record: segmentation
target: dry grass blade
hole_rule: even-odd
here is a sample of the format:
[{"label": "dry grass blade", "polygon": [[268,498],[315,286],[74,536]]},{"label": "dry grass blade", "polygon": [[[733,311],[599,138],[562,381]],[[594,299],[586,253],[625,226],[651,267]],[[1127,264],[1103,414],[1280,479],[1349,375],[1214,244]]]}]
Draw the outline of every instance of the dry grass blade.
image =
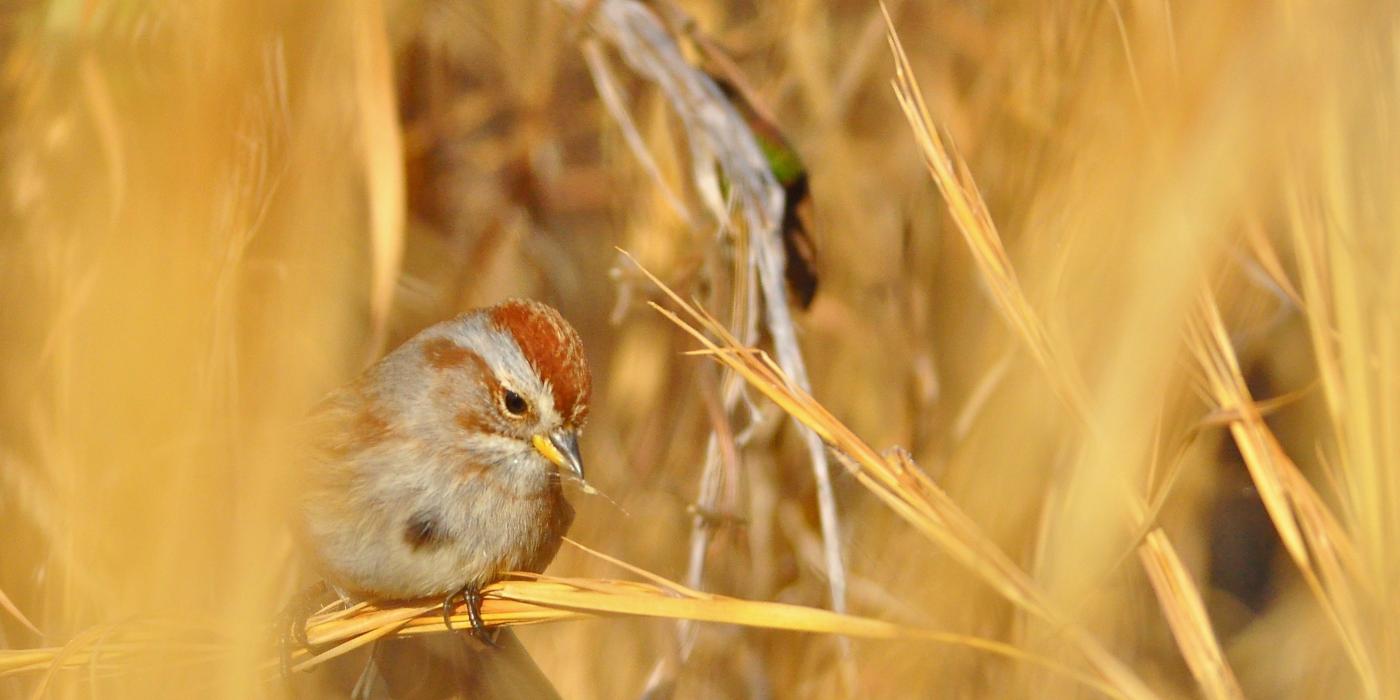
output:
[{"label": "dry grass blade", "polygon": [[[639,75],[657,85],[685,126],[691,152],[694,186],[723,230],[732,218],[743,220],[744,227],[732,229],[747,236],[737,241],[736,279],[743,279],[752,271],[758,279],[765,321],[780,363],[800,385],[807,385],[806,368],[787,303],[783,254],[778,229],[782,219],[784,194],[749,126],[708,76],[690,65],[650,8],[633,0],[602,0],[596,3],[558,0],[577,12],[585,4],[591,5],[587,14],[596,33],[619,52],[628,65]],[[804,435],[818,492],[818,500],[833,606],[844,609],[845,569],[839,548],[840,528],[825,454],[818,439]],[[736,295],[735,302],[747,301],[750,311],[744,315],[747,337],[756,337],[757,298],[741,299]],[[720,172],[725,178],[723,187],[717,179]]]},{"label": "dry grass blade", "polygon": [[966,164],[957,153],[946,147],[932,118],[889,14],[885,11],[889,42],[895,61],[896,74],[892,83],[901,107],[911,127],[930,174],[946,201],[950,215],[969,246],[977,266],[998,310],[1017,332],[1061,399],[1077,418],[1088,424],[1087,395],[1079,371],[1053,341],[1023,292],[990,214]]},{"label": "dry grass blade", "polygon": [[1242,228],[1245,240],[1259,267],[1267,277],[1269,282],[1294,305],[1301,308],[1305,305],[1302,297],[1288,276],[1276,249],[1269,239],[1262,224],[1257,221],[1250,221]]},{"label": "dry grass blade", "polygon": [[1165,534],[1160,529],[1152,532],[1139,549],[1139,554],[1162,609],[1188,665],[1207,697],[1218,699],[1243,697],[1243,693],[1233,672],[1225,659],[1206,612],[1198,590]]},{"label": "dry grass blade", "polygon": [[0,678],[31,673],[43,673],[45,677],[36,685],[36,691],[44,691],[59,671],[84,667],[116,669],[135,666],[145,659],[210,659],[229,652],[230,646],[205,630],[198,630],[188,625],[146,621],[124,624],[100,625],[87,629],[62,646],[0,651]]},{"label": "dry grass blade", "polygon": [[607,60],[597,40],[587,39],[582,42],[581,49],[589,72],[602,103],[620,130],[631,153],[659,189],[668,205],[686,222],[695,222],[694,217],[679,195],[675,192],[665,177],[630,115],[625,98],[608,65]]},{"label": "dry grass blade", "polygon": [[1324,215],[1310,197],[1304,196],[1301,183],[1291,182],[1286,200],[1293,235],[1293,244],[1303,296],[1308,302],[1303,306],[1307,311],[1315,356],[1315,362],[1333,426],[1343,425],[1341,388],[1344,384],[1342,377],[1342,362],[1335,344],[1336,322],[1331,304],[1322,303],[1331,284],[1329,248],[1309,232],[1321,231]]},{"label": "dry grass blade", "polygon": [[[486,588],[481,616],[488,626],[510,626],[569,620],[601,615],[621,615],[712,622],[773,629],[874,639],[923,641],[961,646],[1036,665],[1114,697],[1123,696],[1116,689],[1079,670],[998,641],[895,624],[879,620],[802,606],[737,599],[693,591],[655,574],[573,543],[587,552],[653,581],[647,582],[538,576],[530,580],[504,580]],[[119,671],[137,656],[176,650],[196,658],[230,653],[227,643],[187,640],[193,629],[156,625],[134,625],[130,629],[102,627],[89,630],[64,647],[0,651],[0,677],[43,671],[46,679],[63,670],[92,665],[100,658],[111,670]],[[307,639],[322,651],[296,651],[294,671],[305,671],[384,637],[447,632],[436,602],[389,607],[366,604],[316,615],[308,622]],[[460,630],[471,624],[466,612],[459,609],[452,617],[453,627]],[[269,660],[267,668],[276,668],[276,662]]]},{"label": "dry grass blade", "polygon": [[510,582],[498,593],[503,597],[521,602],[530,602],[549,608],[571,608],[581,611],[714,622],[792,631],[829,634],[870,639],[897,639],[918,640],[964,646],[1028,662],[1064,675],[1111,696],[1117,695],[1111,687],[1092,677],[1052,660],[1027,653],[1011,645],[969,636],[907,627],[873,619],[802,606],[711,596],[700,599],[677,598],[664,595],[664,591],[649,587],[645,589],[630,586],[621,590],[546,589],[538,586],[521,587],[519,582]]},{"label": "dry grass blade", "polygon": [[293,671],[305,671],[315,666],[348,653],[394,633],[409,624],[412,618],[436,610],[437,606],[422,606],[382,609],[371,609],[364,616],[330,622],[334,633],[307,624],[307,640],[317,645],[335,641],[339,642],[329,649],[316,653],[293,667]]},{"label": "dry grass blade", "polygon": [[23,613],[13,602],[3,590],[0,590],[0,609],[3,609],[19,621],[27,630],[36,635],[42,637],[42,633]]},{"label": "dry grass blade", "polygon": [[795,386],[768,356],[743,347],[718,320],[681,299],[676,293],[639,264],[640,268],[695,324],[656,304],[652,307],[703,344],[713,359],[730,369],[833,447],[838,459],[863,484],[904,519],[942,547],[1018,607],[1062,629],[1116,692],[1128,697],[1153,697],[1151,691],[1124,665],[1082,629],[1054,610],[1036,584],[977,527],[906,455],[897,452],[886,458],[849,430],[808,393]]},{"label": "dry grass blade", "polygon": [[659,586],[670,590],[676,594],[684,597],[703,598],[706,594],[665,578],[641,568],[588,547],[570,538],[565,537],[565,542],[594,557],[646,579]]},{"label": "dry grass blade", "polygon": [[[1312,357],[1322,389],[1332,441],[1318,446],[1321,475],[1336,490],[1338,508],[1352,538],[1339,553],[1349,568],[1352,555],[1361,561],[1350,581],[1333,579],[1335,573],[1319,565],[1319,576],[1337,601],[1338,612],[1376,661],[1375,677],[1382,697],[1396,696],[1400,648],[1395,621],[1396,584],[1400,578],[1394,544],[1400,537],[1400,474],[1394,467],[1400,459],[1400,441],[1396,440],[1400,402],[1395,308],[1400,308],[1400,288],[1393,273],[1400,254],[1391,235],[1396,209],[1386,206],[1382,218],[1371,220],[1370,201],[1391,201],[1393,149],[1389,145],[1378,151],[1361,136],[1374,129],[1384,132],[1394,121],[1394,109],[1377,111],[1374,124],[1355,130],[1340,113],[1329,111],[1315,162],[1319,172],[1309,173],[1294,166],[1287,181],[1286,199],[1298,279],[1305,305]],[[1331,532],[1333,517],[1323,502],[1294,503],[1299,520],[1319,519],[1321,532]],[[1367,609],[1349,615],[1347,593],[1364,590]],[[1355,155],[1365,152],[1368,169],[1357,169]],[[1391,52],[1389,67],[1400,57],[1400,52]],[[1287,472],[1284,479],[1302,478]]]},{"label": "dry grass blade", "polygon": [[1206,290],[1201,297],[1197,322],[1189,328],[1190,347],[1201,366],[1220,414],[1233,417],[1229,427],[1261,500],[1285,548],[1337,632],[1364,687],[1373,695],[1378,685],[1373,658],[1366,645],[1358,594],[1365,594],[1367,577],[1361,569],[1352,539],[1286,453],[1265,422],[1248,389],[1213,296]]},{"label": "dry grass blade", "polygon": [[46,673],[88,667],[100,667],[110,671],[134,666],[142,659],[158,658],[168,661],[172,660],[171,652],[192,660],[211,660],[220,655],[228,655],[228,645],[188,643],[179,646],[149,641],[108,642],[101,644],[88,644],[83,648],[49,647],[21,650],[0,650],[0,678],[40,672]]},{"label": "dry grass blade", "polygon": [[406,203],[406,186],[402,163],[403,139],[398,123],[391,55],[383,7],[380,2],[361,3],[355,18],[355,87],[364,157],[364,174],[370,217],[371,261],[370,304],[373,339],[371,354],[378,355],[386,338],[388,320],[403,253]]},{"label": "dry grass blade", "polygon": [[1272,455],[1258,409],[1250,398],[1218,311],[1212,298],[1201,301],[1203,323],[1191,328],[1191,347],[1203,369],[1221,414],[1235,417],[1230,426],[1265,505],[1287,550],[1304,566],[1309,558],[1298,525],[1291,509],[1276,466],[1270,460]]},{"label": "dry grass blade", "polygon": [[[529,580],[507,580],[486,587],[481,616],[488,626],[509,626],[569,620],[602,615],[618,615],[698,621],[880,640],[913,640],[961,646],[1036,665],[1114,697],[1122,696],[1110,685],[1052,659],[1041,657],[998,641],[895,624],[879,620],[798,605],[744,600],[692,591],[669,580],[607,556],[598,556],[654,581],[650,583],[616,580],[539,576]],[[435,605],[380,608],[369,604],[353,615],[336,619],[325,616],[314,617],[308,624],[308,639],[316,646],[332,645],[328,650],[313,654],[300,652],[295,670],[303,671],[379,639],[393,635],[415,635],[448,631]],[[465,611],[458,611],[452,617],[453,627],[459,630],[471,624]],[[574,543],[593,555],[597,553]]]},{"label": "dry grass blade", "polygon": [[[613,46],[636,74],[652,82],[661,91],[684,126],[691,154],[693,183],[721,230],[736,233],[735,280],[758,279],[758,296],[747,296],[745,284],[737,284],[732,305],[745,311],[736,315],[736,327],[744,328],[744,337],[756,340],[758,319],[764,320],[779,363],[798,386],[809,387],[806,365],[788,305],[784,254],[779,230],[783,217],[785,195],[751,128],[711,78],[690,64],[651,8],[634,0],[558,0],[588,20],[598,36]],[[826,452],[819,437],[798,428],[813,474],[831,606],[839,612],[846,609],[846,569],[841,548],[841,530]],[[692,584],[697,583],[703,562],[705,534],[697,528],[692,537]],[[712,488],[719,460],[709,457],[701,493]],[[737,392],[725,392],[726,410],[736,407]],[[843,673],[854,676],[849,653],[844,653]],[[717,455],[717,436],[711,435],[709,455]],[[730,227],[734,219],[744,225]]]}]

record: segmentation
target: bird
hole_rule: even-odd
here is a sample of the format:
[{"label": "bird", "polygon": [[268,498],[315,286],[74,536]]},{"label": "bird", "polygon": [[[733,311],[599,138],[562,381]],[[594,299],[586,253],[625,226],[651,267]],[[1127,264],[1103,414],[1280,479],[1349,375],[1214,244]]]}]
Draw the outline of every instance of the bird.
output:
[{"label": "bird", "polygon": [[400,345],[320,402],[309,419],[311,448],[297,493],[297,536],[315,571],[346,600],[407,600],[442,596],[442,615],[449,629],[459,600],[465,603],[473,632],[489,643],[481,617],[481,589],[511,571],[540,573],[552,562],[575,515],[561,488],[562,477],[585,481],[578,440],[590,410],[591,376],[579,334],[557,310],[536,300],[510,299],[430,326]]}]

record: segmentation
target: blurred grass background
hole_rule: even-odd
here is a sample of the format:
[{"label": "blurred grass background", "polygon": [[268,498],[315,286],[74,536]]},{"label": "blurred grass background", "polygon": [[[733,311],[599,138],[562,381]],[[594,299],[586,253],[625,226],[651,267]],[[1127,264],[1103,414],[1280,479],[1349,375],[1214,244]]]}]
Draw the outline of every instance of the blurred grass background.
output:
[{"label": "blurred grass background", "polygon": [[[740,597],[832,607],[811,469],[793,426],[767,401],[722,417],[718,372],[676,328],[639,302],[659,295],[615,250],[622,247],[677,290],[727,315],[735,246],[700,214],[682,128],[652,86],[612,62],[661,179],[641,167],[598,98],[578,48],[593,6],[537,0],[333,2],[60,0],[0,6],[0,591],[44,634],[0,611],[0,649],[97,644],[158,619],[187,630],[182,653],[0,678],[0,695],[254,697],[282,692],[264,673],[273,615],[303,580],[281,514],[292,469],[286,438],[315,399],[430,322],[513,295],[552,302],[581,330],[595,374],[594,410],[583,444],[591,481],[615,503],[575,492],[575,540],[676,580],[684,577],[707,436],[750,429],[726,469],[710,524],[703,589]],[[1231,695],[1194,679],[1183,646],[1136,550],[1159,527],[1202,597],[1207,623],[1245,697],[1400,697],[1400,476],[1400,238],[1400,141],[1400,9],[1388,2],[1099,0],[1047,3],[911,0],[888,5],[935,125],[966,162],[1027,303],[1058,357],[1048,366],[1026,347],[931,175],[890,83],[895,71],[879,6],[870,2],[657,0],[660,13],[680,6],[737,65],[808,166],[820,292],[796,320],[816,398],[871,446],[902,446],[1053,603],[1161,696]],[[674,665],[675,624],[634,618],[544,625],[520,633],[564,697],[631,697],[648,688],[682,697],[1065,697],[1094,691],[978,650],[702,626],[690,657]],[[1060,628],[1031,619],[835,467],[850,610],[863,615],[998,640],[1083,668]],[[1227,411],[1198,359],[1201,288],[1210,287],[1242,375],[1282,448],[1280,454],[1236,450],[1253,404]],[[1336,520],[1297,554],[1285,547],[1257,486],[1289,457]],[[566,547],[550,572],[613,577],[609,567]],[[1085,416],[1075,416],[1057,386],[1082,386]],[[1343,551],[1341,575],[1326,567],[1328,546]],[[1304,521],[1311,501],[1287,501]]]}]

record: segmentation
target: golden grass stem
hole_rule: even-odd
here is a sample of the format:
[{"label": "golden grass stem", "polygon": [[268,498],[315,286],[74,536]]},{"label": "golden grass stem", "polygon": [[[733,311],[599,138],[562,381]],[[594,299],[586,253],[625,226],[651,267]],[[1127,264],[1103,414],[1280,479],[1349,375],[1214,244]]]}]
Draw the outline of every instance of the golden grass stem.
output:
[{"label": "golden grass stem", "polygon": [[1243,693],[1221,649],[1195,584],[1164,532],[1158,529],[1150,533],[1138,551],[1165,616],[1188,665],[1207,697],[1216,700],[1230,700],[1244,697]]},{"label": "golden grass stem", "polygon": [[369,221],[371,276],[369,287],[372,341],[370,345],[371,359],[379,355],[387,338],[389,318],[403,255],[406,220],[406,187],[403,163],[403,133],[399,126],[389,37],[385,21],[385,8],[379,0],[360,3],[354,18],[355,97],[360,118],[360,136],[363,147],[363,171],[370,216]]},{"label": "golden grass stem", "polygon": [[1367,586],[1352,539],[1285,452],[1263,418],[1248,389],[1213,295],[1205,288],[1200,299],[1197,322],[1190,327],[1189,344],[1203,370],[1220,413],[1233,417],[1229,428],[1260,497],[1287,552],[1321,606],[1369,696],[1379,689],[1379,681],[1363,628],[1361,605]]},{"label": "golden grass stem", "polygon": [[842,464],[878,498],[928,538],[938,544],[1017,606],[1062,630],[1116,692],[1126,697],[1155,697],[1136,675],[1085,631],[1054,610],[1036,584],[982,532],[968,516],[902,452],[883,457],[840,422],[809,394],[795,386],[767,355],[744,348],[719,321],[702,309],[689,304],[629,255],[638,268],[697,325],[653,302],[652,307],[702,344],[714,360],[729,368],[825,441]]},{"label": "golden grass stem", "polygon": [[888,39],[895,62],[895,77],[892,84],[901,108],[912,129],[928,170],[948,206],[949,213],[968,246],[978,270],[991,293],[995,307],[1020,337],[1062,401],[1083,424],[1091,426],[1086,390],[1079,370],[1054,341],[1025,295],[990,214],[966,163],[957,152],[946,147],[931,115],[891,18],[882,4],[887,27]]},{"label": "golden grass stem", "polygon": [[[489,627],[564,621],[594,616],[631,616],[709,622],[878,640],[908,640],[960,646],[1035,665],[1113,697],[1125,697],[1113,686],[1053,659],[1043,657],[999,641],[896,624],[870,618],[795,605],[738,599],[695,591],[653,573],[571,541],[572,545],[652,582],[536,576],[531,580],[505,580],[485,588],[482,617]],[[315,616],[307,624],[307,638],[319,651],[296,650],[292,670],[303,672],[386,637],[447,632],[438,604],[425,601],[395,606],[358,604],[349,612],[336,610]],[[0,651],[0,676],[43,671],[40,692],[57,672],[89,665],[100,656],[109,664],[119,664],[133,655],[177,644],[182,654],[229,652],[226,644],[180,642],[174,630],[128,630],[105,626],[88,630],[63,647]],[[459,609],[451,617],[457,631],[470,627],[469,615]],[[99,642],[104,636],[122,633],[121,641]],[[267,663],[269,669],[277,667],[275,658]]]}]

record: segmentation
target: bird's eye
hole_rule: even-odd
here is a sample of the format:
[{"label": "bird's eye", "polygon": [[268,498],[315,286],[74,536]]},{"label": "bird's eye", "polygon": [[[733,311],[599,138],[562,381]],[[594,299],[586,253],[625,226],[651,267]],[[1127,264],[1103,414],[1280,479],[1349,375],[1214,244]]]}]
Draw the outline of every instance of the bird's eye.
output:
[{"label": "bird's eye", "polygon": [[509,390],[505,390],[502,398],[503,404],[507,412],[515,416],[523,416],[528,412],[529,406],[525,399],[518,394]]}]

